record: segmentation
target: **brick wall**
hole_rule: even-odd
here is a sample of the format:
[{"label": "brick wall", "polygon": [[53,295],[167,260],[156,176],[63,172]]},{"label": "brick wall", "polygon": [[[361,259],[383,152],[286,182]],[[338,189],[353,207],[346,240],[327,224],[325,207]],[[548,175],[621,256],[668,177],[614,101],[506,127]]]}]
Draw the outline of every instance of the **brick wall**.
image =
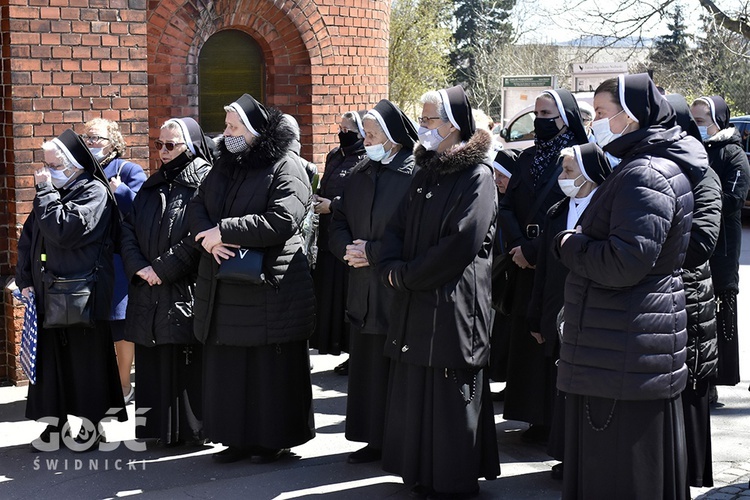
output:
[{"label": "brick wall", "polygon": [[[130,146],[128,157],[147,165],[148,104],[146,30],[146,0],[0,0],[0,26],[2,46],[2,95],[0,147],[3,153],[3,169],[0,180],[0,273],[4,285],[14,271],[18,236],[34,197],[33,174],[42,160],[41,144],[71,127],[82,134],[84,122],[95,117],[105,117],[119,122]],[[18,315],[6,289],[4,295],[4,321],[0,323],[0,380],[18,380],[20,370],[16,364],[18,344]]]}]

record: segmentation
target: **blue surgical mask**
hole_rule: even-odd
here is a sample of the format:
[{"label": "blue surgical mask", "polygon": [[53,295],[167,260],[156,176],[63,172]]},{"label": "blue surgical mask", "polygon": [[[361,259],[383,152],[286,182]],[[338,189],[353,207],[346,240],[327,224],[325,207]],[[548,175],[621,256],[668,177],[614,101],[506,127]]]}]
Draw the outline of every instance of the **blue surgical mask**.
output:
[{"label": "blue surgical mask", "polygon": [[60,170],[53,169],[49,169],[51,177],[51,181],[56,189],[60,189],[64,187],[69,181],[75,171],[72,167],[68,169]]},{"label": "blue surgical mask", "polygon": [[708,132],[708,127],[706,126],[698,126],[699,132],[702,139],[704,141],[708,140],[711,136]]},{"label": "blue surgical mask", "polygon": [[372,145],[370,146],[365,146],[366,153],[369,158],[374,161],[380,161],[387,157],[390,154],[391,150],[386,151],[383,144]]},{"label": "blue surgical mask", "polygon": [[440,135],[437,128],[435,129],[429,129],[420,125],[418,132],[418,138],[419,142],[426,150],[431,151],[437,151],[439,145],[445,138]]},{"label": "blue surgical mask", "polygon": [[614,169],[621,161],[621,159],[612,155],[611,153],[605,151],[604,153],[606,158],[607,158],[612,169]]}]

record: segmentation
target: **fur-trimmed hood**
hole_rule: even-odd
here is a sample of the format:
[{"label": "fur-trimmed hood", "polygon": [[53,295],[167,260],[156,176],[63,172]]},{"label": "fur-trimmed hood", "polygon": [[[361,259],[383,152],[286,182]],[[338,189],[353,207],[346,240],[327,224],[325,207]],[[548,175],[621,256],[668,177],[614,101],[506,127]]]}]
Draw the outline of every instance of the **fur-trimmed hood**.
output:
[{"label": "fur-trimmed hood", "polygon": [[711,143],[731,143],[736,142],[737,144],[741,144],[741,139],[739,133],[735,127],[732,126],[721,130],[711,137],[705,141],[706,144]]},{"label": "fur-trimmed hood", "polygon": [[424,169],[432,175],[437,176],[447,175],[470,168],[480,163],[488,163],[488,155],[492,142],[490,133],[482,129],[478,129],[468,141],[455,146],[441,153],[426,150],[421,144],[415,148],[414,154],[416,165]]},{"label": "fur-trimmed hood", "polygon": [[268,124],[259,130],[260,135],[253,142],[247,150],[237,154],[228,151],[223,139],[218,142],[219,158],[216,163],[216,168],[232,168],[236,165],[246,168],[264,168],[277,163],[290,149],[295,138],[295,133],[280,111],[274,108],[268,108]]}]

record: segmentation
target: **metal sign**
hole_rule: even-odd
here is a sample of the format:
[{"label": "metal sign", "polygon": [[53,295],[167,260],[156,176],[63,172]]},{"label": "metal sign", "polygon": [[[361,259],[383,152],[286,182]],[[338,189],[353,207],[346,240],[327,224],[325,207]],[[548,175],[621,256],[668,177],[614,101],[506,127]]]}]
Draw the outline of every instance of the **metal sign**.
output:
[{"label": "metal sign", "polygon": [[523,88],[552,88],[554,77],[547,75],[542,76],[519,76],[503,77],[502,82],[502,87]]},{"label": "metal sign", "polygon": [[604,74],[608,73],[621,74],[628,72],[628,66],[626,62],[605,62],[601,63],[575,63],[571,64],[572,74]]}]

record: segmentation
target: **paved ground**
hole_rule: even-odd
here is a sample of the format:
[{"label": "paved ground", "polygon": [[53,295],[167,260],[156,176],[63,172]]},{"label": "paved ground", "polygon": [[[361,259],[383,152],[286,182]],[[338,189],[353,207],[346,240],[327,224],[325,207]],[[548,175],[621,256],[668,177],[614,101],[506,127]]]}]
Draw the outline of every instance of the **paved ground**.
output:
[{"label": "paved ground", "polygon": [[[408,491],[398,478],[384,473],[377,464],[351,465],[346,463],[346,455],[362,446],[344,439],[346,379],[333,373],[331,369],[343,359],[329,356],[313,356],[313,373],[316,438],[304,445],[293,449],[294,456],[273,464],[256,465],[246,461],[223,465],[214,463],[209,455],[223,448],[214,446],[192,449],[152,449],[133,451],[125,445],[134,446],[133,404],[128,407],[132,418],[127,422],[107,424],[105,428],[110,441],[121,443],[115,450],[76,454],[66,449],[47,453],[32,453],[27,444],[44,429],[44,424],[24,420],[26,387],[0,387],[0,499],[55,498],[116,498],[130,496],[146,498],[235,498],[268,499],[321,498],[336,500],[389,498],[408,499]],[[742,382],[734,388],[719,388],[720,400],[725,405],[712,411],[712,425],[715,488],[692,489],[692,498],[709,499],[750,498],[750,393],[747,388],[750,383],[750,307],[740,309],[741,356],[743,360]],[[496,417],[502,474],[496,481],[481,481],[481,499],[555,499],[560,497],[560,483],[550,479],[549,469],[554,464],[541,447],[521,444],[519,435],[527,425],[502,419],[502,403],[495,403]],[[746,290],[739,298],[740,307],[750,303],[750,229],[746,229],[741,275]]]}]

